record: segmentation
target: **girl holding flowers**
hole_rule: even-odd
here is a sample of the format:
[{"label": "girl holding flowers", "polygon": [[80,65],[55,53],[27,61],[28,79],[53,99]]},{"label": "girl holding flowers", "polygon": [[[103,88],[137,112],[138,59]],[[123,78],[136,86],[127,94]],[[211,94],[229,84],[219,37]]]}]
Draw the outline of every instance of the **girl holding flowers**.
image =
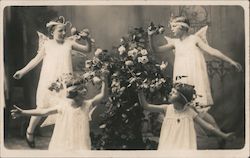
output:
[{"label": "girl holding flowers", "polygon": [[[60,88],[60,82],[59,84],[59,88],[57,88],[58,91],[62,91],[65,97],[61,99],[61,103],[49,108],[39,108],[32,110],[24,110],[16,106],[14,110],[11,111],[12,117],[14,118],[22,116],[38,116],[40,117],[58,113],[53,134],[49,146],[49,150],[91,150],[91,143],[89,125],[89,117],[90,109],[97,105],[106,97],[108,92],[107,83],[107,76],[109,72],[107,70],[103,70],[101,76],[102,83],[101,92],[91,99],[85,100],[86,92],[85,82],[83,82],[79,79],[70,77],[65,78],[62,83],[64,88]],[[55,91],[55,87],[51,89]]]},{"label": "girl holding flowers", "polygon": [[[60,76],[63,74],[72,73],[73,71],[72,67],[71,50],[74,50],[87,53],[91,51],[91,42],[88,31],[82,32],[78,34],[86,41],[86,44],[84,45],[77,43],[75,39],[70,38],[66,38],[66,26],[71,23],[65,21],[64,17],[60,16],[58,19],[47,22],[46,26],[49,32],[49,37],[46,36],[39,32],[38,31],[39,41],[39,48],[35,57],[23,68],[15,73],[13,77],[16,79],[21,79],[24,75],[30,71],[36,66],[43,60],[43,62],[39,80],[36,96],[36,104],[38,109],[45,109],[57,104],[55,95],[50,91],[48,89],[49,85],[53,82]],[[26,140],[28,144],[31,148],[35,148],[34,135],[33,135],[35,128],[42,117],[37,115],[31,117],[29,125],[26,132]]]}]

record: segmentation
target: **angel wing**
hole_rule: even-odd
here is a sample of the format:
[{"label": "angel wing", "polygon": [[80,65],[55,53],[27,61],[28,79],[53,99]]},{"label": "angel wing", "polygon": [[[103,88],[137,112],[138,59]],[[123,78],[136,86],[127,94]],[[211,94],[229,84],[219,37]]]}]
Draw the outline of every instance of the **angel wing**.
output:
[{"label": "angel wing", "polygon": [[37,32],[39,39],[39,45],[37,53],[38,51],[38,53],[42,52],[42,51],[44,47],[44,43],[50,39],[45,35],[42,33],[38,31]]},{"label": "angel wing", "polygon": [[174,44],[175,39],[165,36],[163,37],[167,40],[168,44]]},{"label": "angel wing", "polygon": [[203,27],[194,34],[199,37],[204,43],[208,44],[206,33],[207,33],[208,26],[207,25]]}]

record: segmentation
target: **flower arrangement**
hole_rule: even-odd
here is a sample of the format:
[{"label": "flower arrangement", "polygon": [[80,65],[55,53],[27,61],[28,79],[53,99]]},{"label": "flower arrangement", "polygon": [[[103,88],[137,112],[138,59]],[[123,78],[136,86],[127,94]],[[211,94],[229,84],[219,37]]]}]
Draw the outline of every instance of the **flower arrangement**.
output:
[{"label": "flower arrangement", "polygon": [[136,28],[130,30],[128,34],[120,39],[120,45],[115,47],[112,51],[103,50],[99,48],[96,49],[94,59],[85,61],[85,71],[84,78],[88,80],[92,80],[93,82],[97,82],[100,75],[100,71],[107,68],[110,72],[108,81],[109,81],[110,92],[108,101],[105,105],[107,109],[100,116],[104,119],[100,124],[99,128],[101,128],[103,132],[99,141],[99,147],[95,148],[106,149],[145,149],[145,144],[142,138],[141,131],[142,121],[144,116],[142,107],[140,106],[137,94],[137,90],[144,90],[149,102],[153,102],[154,99],[161,102],[167,100],[166,96],[170,92],[172,85],[172,81],[169,77],[164,77],[164,71],[167,67],[167,63],[163,62],[159,64],[154,57],[153,52],[150,51],[148,44],[148,37],[147,32],[142,28]]},{"label": "flower arrangement", "polygon": [[[147,94],[159,91],[164,92],[160,94],[164,95],[168,93],[166,90],[171,86],[170,78],[163,77],[163,72],[167,67],[167,63],[163,62],[160,64],[156,61],[153,54],[150,50],[148,44],[148,37],[147,32],[142,29],[144,28],[136,28],[133,30],[131,30],[127,36],[121,38],[119,47],[114,51],[117,55],[116,64],[115,62],[116,70],[114,78],[114,82],[123,82],[124,87],[123,85],[120,91],[124,91],[124,88],[128,88],[131,87],[137,90],[141,89],[145,90]],[[152,22],[149,28],[157,29],[159,33],[162,31],[162,27],[155,27]],[[120,78],[115,77],[118,73]],[[117,84],[112,84],[115,85]]]},{"label": "flower arrangement", "polygon": [[71,39],[80,40],[82,37],[82,39],[89,38],[91,39],[89,40],[93,43],[95,43],[95,40],[92,38],[91,37],[89,29],[85,29],[87,28],[80,30],[82,31],[78,31],[77,28],[73,27],[72,27],[70,31],[71,36],[70,37]]},{"label": "flower arrangement", "polygon": [[68,73],[70,74],[64,74],[57,79],[56,81],[52,82],[48,89],[51,91],[61,92],[60,91],[60,90],[73,86],[77,86],[77,89],[80,95],[86,95],[87,91],[86,83],[87,85],[88,81],[83,77],[82,77],[83,75],[75,73],[74,74]]}]

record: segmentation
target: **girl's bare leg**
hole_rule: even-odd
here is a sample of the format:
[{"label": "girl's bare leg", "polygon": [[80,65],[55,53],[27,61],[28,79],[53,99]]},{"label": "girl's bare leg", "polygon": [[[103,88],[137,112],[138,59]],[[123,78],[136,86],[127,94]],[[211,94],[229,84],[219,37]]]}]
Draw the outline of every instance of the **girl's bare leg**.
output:
[{"label": "girl's bare leg", "polygon": [[[220,128],[216,122],[213,116],[211,115],[207,112],[201,112],[200,114],[199,112],[199,116],[203,118],[204,120],[212,125],[216,128],[220,130]],[[220,149],[224,149],[224,147],[226,143],[226,141],[224,139],[218,138],[218,146],[219,144],[218,148]]]},{"label": "girl's bare leg", "polygon": [[26,131],[26,137],[29,141],[33,141],[34,139],[34,135],[33,134],[36,127],[40,121],[42,117],[38,116],[31,116],[30,120],[29,125]]},{"label": "girl's bare leg", "polygon": [[205,120],[207,122],[214,126],[215,128],[220,129],[213,116],[207,112],[201,112],[200,111],[199,116]]}]

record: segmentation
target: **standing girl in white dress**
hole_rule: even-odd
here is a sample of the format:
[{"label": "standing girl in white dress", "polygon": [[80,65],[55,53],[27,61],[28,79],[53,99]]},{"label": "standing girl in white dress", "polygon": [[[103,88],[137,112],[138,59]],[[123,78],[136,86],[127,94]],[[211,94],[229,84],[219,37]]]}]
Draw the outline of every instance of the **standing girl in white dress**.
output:
[{"label": "standing girl in white dress", "polygon": [[143,105],[144,109],[154,112],[161,112],[165,113],[165,117],[162,124],[159,141],[158,150],[197,150],[196,132],[195,134],[194,122],[198,123],[202,127],[223,138],[230,140],[234,138],[233,133],[224,133],[217,128],[216,128],[202,119],[189,104],[192,101],[195,94],[194,86],[189,85],[180,83],[176,83],[174,87],[169,95],[169,102],[172,104],[155,105],[147,103],[147,102],[142,92],[139,93],[139,98],[141,105]]},{"label": "standing girl in white dress", "polygon": [[[45,27],[47,27],[51,37],[49,38],[42,34],[38,32],[39,40],[39,48],[35,57],[23,68],[15,73],[13,77],[16,79],[21,79],[24,75],[30,71],[36,66],[43,60],[36,96],[36,104],[38,109],[48,108],[56,104],[55,97],[52,92],[48,90],[48,88],[52,82],[56,80],[61,74],[73,73],[71,54],[71,50],[76,50],[82,52],[90,52],[91,48],[90,40],[86,33],[83,37],[86,41],[86,45],[82,45],[77,43],[76,41],[66,37],[66,25],[70,23],[65,21],[64,17],[60,16],[57,20],[48,22]],[[34,137],[33,133],[34,133],[35,128],[41,119],[41,116],[32,116],[28,127],[26,133],[26,140],[28,144],[31,148],[35,147]]]},{"label": "standing girl in white dress", "polygon": [[171,24],[171,30],[176,38],[172,39],[168,37],[164,37],[167,39],[168,43],[165,45],[157,47],[153,44],[154,39],[153,38],[155,33],[156,35],[156,30],[148,30],[149,39],[149,43],[152,50],[158,52],[165,52],[169,50],[174,50],[175,56],[173,71],[173,78],[174,82],[180,82],[192,85],[194,85],[198,96],[202,96],[195,99],[197,103],[195,108],[199,113],[200,116],[210,123],[219,128],[213,117],[207,112],[213,103],[213,101],[210,86],[205,59],[204,60],[203,51],[211,55],[219,58],[227,62],[236,67],[238,71],[241,71],[241,65],[223,54],[219,51],[209,46],[207,42],[206,37],[207,26],[203,28],[194,35],[189,35],[188,32],[190,25],[189,20],[185,17],[176,17],[171,19],[170,26]]},{"label": "standing girl in white dress", "polygon": [[[11,111],[11,114],[14,119],[20,116],[46,116],[57,113],[57,118],[55,123],[55,127],[53,133],[49,146],[49,150],[59,150],[63,151],[72,150],[91,150],[91,144],[89,124],[89,117],[90,109],[97,105],[106,97],[108,93],[107,82],[107,77],[108,71],[103,71],[102,76],[102,83],[101,92],[91,99],[84,100],[84,96],[86,95],[85,86],[81,85],[75,85],[75,81],[71,79],[71,81],[66,81],[66,93],[63,93],[67,96],[65,98],[61,98],[61,102],[57,105],[49,108],[43,109],[39,108],[32,110],[24,110],[19,108],[14,105],[15,109]],[[65,89],[60,90],[64,91]]]}]

